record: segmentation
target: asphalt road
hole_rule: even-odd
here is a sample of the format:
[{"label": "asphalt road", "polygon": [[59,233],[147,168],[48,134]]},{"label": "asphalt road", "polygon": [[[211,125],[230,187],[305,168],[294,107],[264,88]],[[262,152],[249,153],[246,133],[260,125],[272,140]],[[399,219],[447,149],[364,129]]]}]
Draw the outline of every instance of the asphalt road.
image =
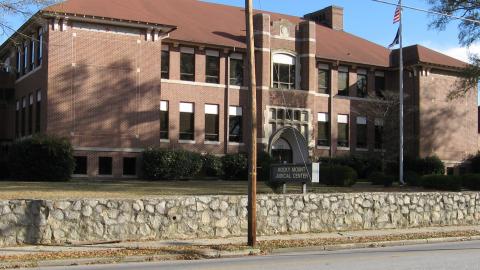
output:
[{"label": "asphalt road", "polygon": [[[424,245],[348,250],[327,252],[323,251],[311,251],[279,254],[268,256],[256,256],[239,258],[193,261],[175,261],[152,263],[140,263],[109,265],[68,267],[68,270],[151,270],[157,269],[166,270],[237,270],[241,269],[256,270],[317,270],[321,269],[336,270],[386,270],[400,270],[417,270],[455,270],[480,269],[480,240],[471,242],[447,243]],[[58,268],[40,268],[44,270],[52,270],[65,269],[65,267]]]}]

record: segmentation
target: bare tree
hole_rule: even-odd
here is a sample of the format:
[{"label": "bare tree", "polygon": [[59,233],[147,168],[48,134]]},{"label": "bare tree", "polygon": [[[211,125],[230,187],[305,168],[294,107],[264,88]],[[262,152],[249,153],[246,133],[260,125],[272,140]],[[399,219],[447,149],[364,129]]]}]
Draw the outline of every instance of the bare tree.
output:
[{"label": "bare tree", "polygon": [[[467,47],[480,40],[480,24],[477,22],[480,21],[480,1],[476,0],[427,0],[430,5],[431,5],[431,11],[463,18],[466,20],[460,20],[458,26],[459,32],[458,36],[459,42],[463,47]],[[453,99],[465,96],[469,90],[477,89],[478,82],[480,78],[480,56],[472,54],[470,57],[471,65],[467,66],[461,73],[462,79],[458,81],[456,89],[452,90],[448,96],[449,99]],[[431,28],[443,31],[449,23],[458,19],[448,16],[444,16],[436,15],[430,24]]]}]

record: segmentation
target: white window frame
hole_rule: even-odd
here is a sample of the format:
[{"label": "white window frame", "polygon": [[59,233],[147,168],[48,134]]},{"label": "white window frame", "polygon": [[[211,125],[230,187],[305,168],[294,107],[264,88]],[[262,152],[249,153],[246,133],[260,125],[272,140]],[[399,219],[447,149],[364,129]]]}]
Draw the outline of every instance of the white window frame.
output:
[{"label": "white window frame", "polygon": [[[299,89],[300,82],[299,77],[300,79],[300,68],[301,66],[297,54],[289,51],[282,50],[278,50],[273,52],[272,51],[271,58],[271,82],[270,87],[273,88],[274,82],[274,69],[273,67],[275,63],[283,64],[290,63],[291,63],[295,66],[295,84],[293,89],[289,89],[292,90]],[[287,62],[285,57],[284,59],[279,58],[278,57],[279,61],[286,60],[282,62],[276,62],[275,60],[276,56],[279,57],[278,55],[282,55],[287,56],[293,59],[293,63],[290,61]]]}]

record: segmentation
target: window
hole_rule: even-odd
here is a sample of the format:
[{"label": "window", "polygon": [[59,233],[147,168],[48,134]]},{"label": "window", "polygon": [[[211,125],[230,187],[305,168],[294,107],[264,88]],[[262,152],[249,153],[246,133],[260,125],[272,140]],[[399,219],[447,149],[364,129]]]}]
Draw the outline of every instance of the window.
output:
[{"label": "window", "polygon": [[135,176],[136,174],[136,158],[134,157],[124,157],[123,160],[123,175],[126,176]]},{"label": "window", "polygon": [[378,72],[378,70],[375,74],[375,90],[376,96],[380,98],[384,98],[385,84],[385,80],[384,73],[382,72]]},{"label": "window", "polygon": [[29,97],[28,115],[28,133],[29,135],[33,133],[33,94],[30,94]]},{"label": "window", "polygon": [[17,48],[16,65],[17,69],[17,77],[21,75],[22,71],[21,56],[21,49],[19,48]]},{"label": "window", "polygon": [[162,45],[161,58],[161,78],[164,79],[169,79],[169,75],[170,59],[169,46],[167,45]]},{"label": "window", "polygon": [[330,125],[329,118],[327,113],[318,113],[318,121],[317,142],[317,146],[330,146]]},{"label": "window", "polygon": [[383,119],[381,119],[377,118],[376,120],[375,118],[375,149],[383,149],[383,145],[384,127],[384,123]]},{"label": "window", "polygon": [[337,143],[338,147],[349,147],[349,119],[348,115],[338,115],[337,119],[338,125],[338,139]]},{"label": "window", "polygon": [[194,107],[193,103],[180,103],[180,130],[179,139],[182,140],[189,140],[193,141],[194,139]]},{"label": "window", "polygon": [[181,49],[180,58],[180,79],[186,81],[194,81],[195,79],[195,57],[194,50],[195,49],[191,48],[182,47]]},{"label": "window", "polygon": [[328,94],[330,93],[330,67],[326,64],[320,64],[318,70],[318,91],[319,93]]},{"label": "window", "polygon": [[242,107],[230,106],[229,111],[229,141],[231,142],[235,142],[239,143],[243,142],[243,127],[242,129],[243,123],[243,112]]},{"label": "window", "polygon": [[219,82],[219,75],[220,63],[219,52],[217,51],[210,50],[206,50],[206,81],[207,83],[211,83],[218,84]]},{"label": "window", "polygon": [[17,100],[16,103],[15,121],[15,137],[18,138],[19,136],[19,119],[20,115],[19,117],[20,111],[20,101]]},{"label": "window", "polygon": [[364,149],[368,148],[367,147],[367,118],[365,117],[357,117],[357,131],[356,129],[357,134],[356,139],[357,137],[357,148]]},{"label": "window", "polygon": [[231,85],[242,86],[244,82],[244,67],[243,54],[234,53],[230,55],[230,83]]},{"label": "window", "polygon": [[219,141],[219,110],[218,105],[214,105],[206,104],[205,107],[205,141]]},{"label": "window", "polygon": [[24,74],[27,73],[28,67],[28,42],[25,42],[24,45],[24,52],[23,59],[24,57],[23,62],[24,60],[23,65],[24,63],[23,68],[23,72]]},{"label": "window", "polygon": [[160,104],[160,139],[163,139],[168,140],[169,138],[169,105],[168,101],[161,101]]},{"label": "window", "polygon": [[296,58],[289,55],[283,54],[277,54],[273,56],[273,87],[280,89],[295,89],[295,64]]},{"label": "window", "polygon": [[99,163],[98,175],[112,175],[112,157],[99,157],[98,161]]},{"label": "window", "polygon": [[348,96],[349,94],[349,71],[348,67],[339,67],[338,70],[338,95],[344,96]]},{"label": "window", "polygon": [[75,161],[75,169],[73,174],[76,175],[87,175],[87,157],[85,156],[76,156],[74,157]]},{"label": "window", "polygon": [[30,70],[36,69],[35,68],[36,55],[35,57],[36,52],[35,43],[36,43],[34,34],[33,36],[32,34],[32,39],[30,43],[31,47],[30,48],[31,55],[30,60]]},{"label": "window", "polygon": [[26,99],[24,96],[22,99],[22,103],[21,120],[21,134],[20,134],[22,137],[26,135],[26,130],[25,125],[26,125],[25,121],[26,115]]},{"label": "window", "polygon": [[35,128],[35,132],[40,132],[41,128],[41,98],[42,98],[41,94],[41,90],[37,90],[36,97],[36,110],[35,117],[36,115]]},{"label": "window", "polygon": [[367,96],[368,94],[368,80],[367,71],[363,69],[358,69],[357,72],[357,97],[363,98]]},{"label": "window", "polygon": [[38,42],[39,40],[38,51],[37,55],[38,57],[38,65],[41,65],[42,61],[43,53],[43,32],[42,28],[39,28],[38,33]]}]

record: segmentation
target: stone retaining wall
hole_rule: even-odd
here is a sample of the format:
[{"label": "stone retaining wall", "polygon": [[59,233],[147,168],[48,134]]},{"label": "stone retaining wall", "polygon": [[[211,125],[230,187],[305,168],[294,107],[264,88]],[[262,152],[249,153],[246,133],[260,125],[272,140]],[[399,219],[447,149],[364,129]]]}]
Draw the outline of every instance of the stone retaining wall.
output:
[{"label": "stone retaining wall", "polygon": [[[149,199],[130,200],[118,199],[91,199],[51,201],[47,200],[22,200],[0,201],[0,247],[21,244],[57,244],[81,241],[179,239],[224,237],[245,235],[247,228],[247,200],[245,196],[180,196]],[[339,194],[281,195],[262,195],[258,197],[258,233],[262,235],[371,229],[425,227],[431,226],[480,224],[480,193],[373,193]]]}]

